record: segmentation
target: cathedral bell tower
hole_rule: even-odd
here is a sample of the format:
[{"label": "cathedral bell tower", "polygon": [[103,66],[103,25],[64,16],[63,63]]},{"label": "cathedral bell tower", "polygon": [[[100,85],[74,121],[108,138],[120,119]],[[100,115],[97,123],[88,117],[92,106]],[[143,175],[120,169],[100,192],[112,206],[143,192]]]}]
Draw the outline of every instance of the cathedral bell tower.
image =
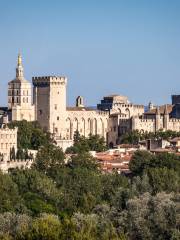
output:
[{"label": "cathedral bell tower", "polygon": [[22,120],[24,119],[28,121],[33,121],[34,119],[34,108],[32,105],[32,101],[31,96],[32,92],[31,87],[31,83],[27,81],[24,77],[24,71],[22,63],[22,59],[21,54],[18,54],[17,64],[16,69],[16,75],[15,79],[14,79],[8,83],[8,108],[12,113],[11,120]]}]

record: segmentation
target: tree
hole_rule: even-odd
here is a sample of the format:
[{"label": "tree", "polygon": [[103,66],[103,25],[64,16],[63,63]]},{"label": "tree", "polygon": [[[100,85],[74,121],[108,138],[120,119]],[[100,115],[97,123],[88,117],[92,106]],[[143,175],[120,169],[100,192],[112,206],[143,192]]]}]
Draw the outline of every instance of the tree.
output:
[{"label": "tree", "polygon": [[133,174],[136,175],[142,175],[144,170],[149,167],[149,165],[152,159],[153,159],[153,155],[150,153],[146,151],[136,151],[133,156],[131,161],[130,162],[129,167]]},{"label": "tree", "polygon": [[13,182],[11,177],[8,175],[1,172],[0,173],[0,212],[3,213],[1,212],[11,211],[15,211],[20,203],[21,203],[21,199],[19,195],[17,185]]},{"label": "tree", "polygon": [[74,145],[68,148],[67,147],[66,153],[75,153],[73,154],[79,153],[91,151],[95,151],[99,152],[107,150],[107,147],[104,138],[99,136],[100,135],[92,135],[90,134],[88,138],[83,137],[85,136],[80,136],[78,132],[76,132],[74,138]]},{"label": "tree", "polygon": [[50,240],[57,240],[61,239],[62,230],[62,226],[57,216],[48,214],[42,214],[39,218],[35,218],[32,223],[30,230],[27,235],[27,240],[37,239]]},{"label": "tree", "polygon": [[23,121],[15,121],[8,124],[9,129],[10,128],[13,128],[18,127],[18,142],[18,149],[31,149],[38,150],[39,147],[42,146],[52,143],[53,141],[51,137],[50,133],[44,131],[40,126],[38,122],[28,122],[25,120],[21,120]]},{"label": "tree", "polygon": [[51,176],[51,177],[55,177],[58,170],[60,168],[64,166],[64,159],[65,157],[61,149],[54,145],[50,144],[40,148],[37,154],[34,164],[34,168],[47,174]]},{"label": "tree", "polygon": [[149,178],[149,183],[151,186],[153,193],[155,194],[162,191],[169,192],[179,192],[180,190],[180,176],[177,172],[172,169],[169,169],[166,167],[162,168],[151,168],[147,169],[147,173]]}]

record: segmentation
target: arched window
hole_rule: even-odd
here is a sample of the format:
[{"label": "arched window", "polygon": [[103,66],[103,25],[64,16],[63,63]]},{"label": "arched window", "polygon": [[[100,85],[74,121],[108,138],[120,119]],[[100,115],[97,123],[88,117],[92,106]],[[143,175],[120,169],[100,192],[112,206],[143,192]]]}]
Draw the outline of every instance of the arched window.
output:
[{"label": "arched window", "polygon": [[125,114],[126,112],[126,117],[129,118],[130,118],[130,110],[127,108],[126,107]]}]

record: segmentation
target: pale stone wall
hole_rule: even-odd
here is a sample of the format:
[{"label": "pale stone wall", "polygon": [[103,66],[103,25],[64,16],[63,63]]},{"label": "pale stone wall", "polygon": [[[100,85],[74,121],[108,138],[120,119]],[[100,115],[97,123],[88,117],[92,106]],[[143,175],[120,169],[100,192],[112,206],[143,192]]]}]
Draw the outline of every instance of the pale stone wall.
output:
[{"label": "pale stone wall", "polygon": [[7,128],[0,128],[0,153],[3,154],[3,160],[5,161],[9,160],[10,156],[10,152],[13,147],[15,150],[15,154],[17,151],[17,128],[13,129],[10,129],[6,127]]},{"label": "pale stone wall", "polygon": [[18,161],[14,161],[0,162],[0,167],[1,171],[4,171],[2,172],[7,173],[9,169],[13,169],[17,168],[21,169],[22,167],[23,169],[30,168],[33,163],[33,160],[28,160],[24,161],[26,160],[22,161],[20,160]]},{"label": "pale stone wall", "polygon": [[47,129],[49,131],[55,135],[60,136],[65,139],[65,130],[66,108],[66,87],[67,79],[64,77],[50,76],[48,77],[33,77],[34,93],[35,115],[37,120],[41,125],[42,127]]},{"label": "pale stone wall", "polygon": [[27,106],[23,106],[25,107],[20,106],[12,107],[12,119],[10,120],[15,121],[19,121],[24,120],[31,121],[35,121],[35,110],[34,105],[31,105]]},{"label": "pale stone wall", "polygon": [[145,132],[147,131],[148,132],[155,132],[155,119],[147,119],[133,118],[132,121],[132,130],[137,130]]},{"label": "pale stone wall", "polygon": [[32,102],[31,95],[31,83],[30,83],[26,80],[21,80],[23,81],[17,80],[16,79],[8,83],[8,108],[11,109],[12,107],[21,106],[26,108],[30,106],[31,106]]},{"label": "pale stone wall", "polygon": [[96,110],[76,109],[78,110],[68,110],[67,112],[66,125],[66,139],[73,139],[74,134],[77,130],[82,136],[88,137],[89,135],[90,134],[103,136],[106,140],[106,136],[108,131],[108,120],[109,116],[107,112],[100,111]]},{"label": "pale stone wall", "polygon": [[173,118],[169,120],[168,125],[168,129],[175,131],[180,131],[180,119],[177,119]]},{"label": "pale stone wall", "polygon": [[144,112],[144,106],[142,105],[135,105],[131,103],[114,103],[113,107],[110,112],[110,114],[119,113],[122,119],[123,118],[130,118],[136,116],[141,116]]},{"label": "pale stone wall", "polygon": [[64,152],[65,152],[67,148],[73,146],[73,140],[61,139],[59,137],[55,137],[55,139],[57,146],[59,146],[63,151]]}]

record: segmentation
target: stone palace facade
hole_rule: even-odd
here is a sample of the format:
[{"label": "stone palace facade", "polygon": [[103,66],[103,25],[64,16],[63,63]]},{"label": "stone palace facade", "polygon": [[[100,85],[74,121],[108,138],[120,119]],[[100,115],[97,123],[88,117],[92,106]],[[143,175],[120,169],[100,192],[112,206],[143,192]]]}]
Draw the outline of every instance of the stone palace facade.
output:
[{"label": "stone palace facade", "polygon": [[82,135],[87,137],[91,134],[97,134],[104,137],[109,146],[113,146],[119,143],[122,134],[129,131],[136,130],[154,132],[160,129],[169,130],[180,131],[180,96],[173,96],[173,100],[172,105],[156,106],[150,103],[146,111],[144,105],[138,105],[130,103],[127,97],[119,95],[110,95],[103,98],[100,104],[97,104],[97,108],[92,108],[84,106],[83,97],[77,96],[75,107],[68,107],[66,101],[67,78],[63,76],[50,76],[32,77],[33,91],[32,95],[32,85],[24,78],[24,74],[21,55],[19,55],[16,70],[16,78],[8,83],[8,108],[0,108],[0,123],[6,123],[10,121],[19,121],[24,119],[28,121],[33,121],[37,120],[43,128],[52,133],[58,145],[64,149],[73,144],[74,133],[77,131]]}]

